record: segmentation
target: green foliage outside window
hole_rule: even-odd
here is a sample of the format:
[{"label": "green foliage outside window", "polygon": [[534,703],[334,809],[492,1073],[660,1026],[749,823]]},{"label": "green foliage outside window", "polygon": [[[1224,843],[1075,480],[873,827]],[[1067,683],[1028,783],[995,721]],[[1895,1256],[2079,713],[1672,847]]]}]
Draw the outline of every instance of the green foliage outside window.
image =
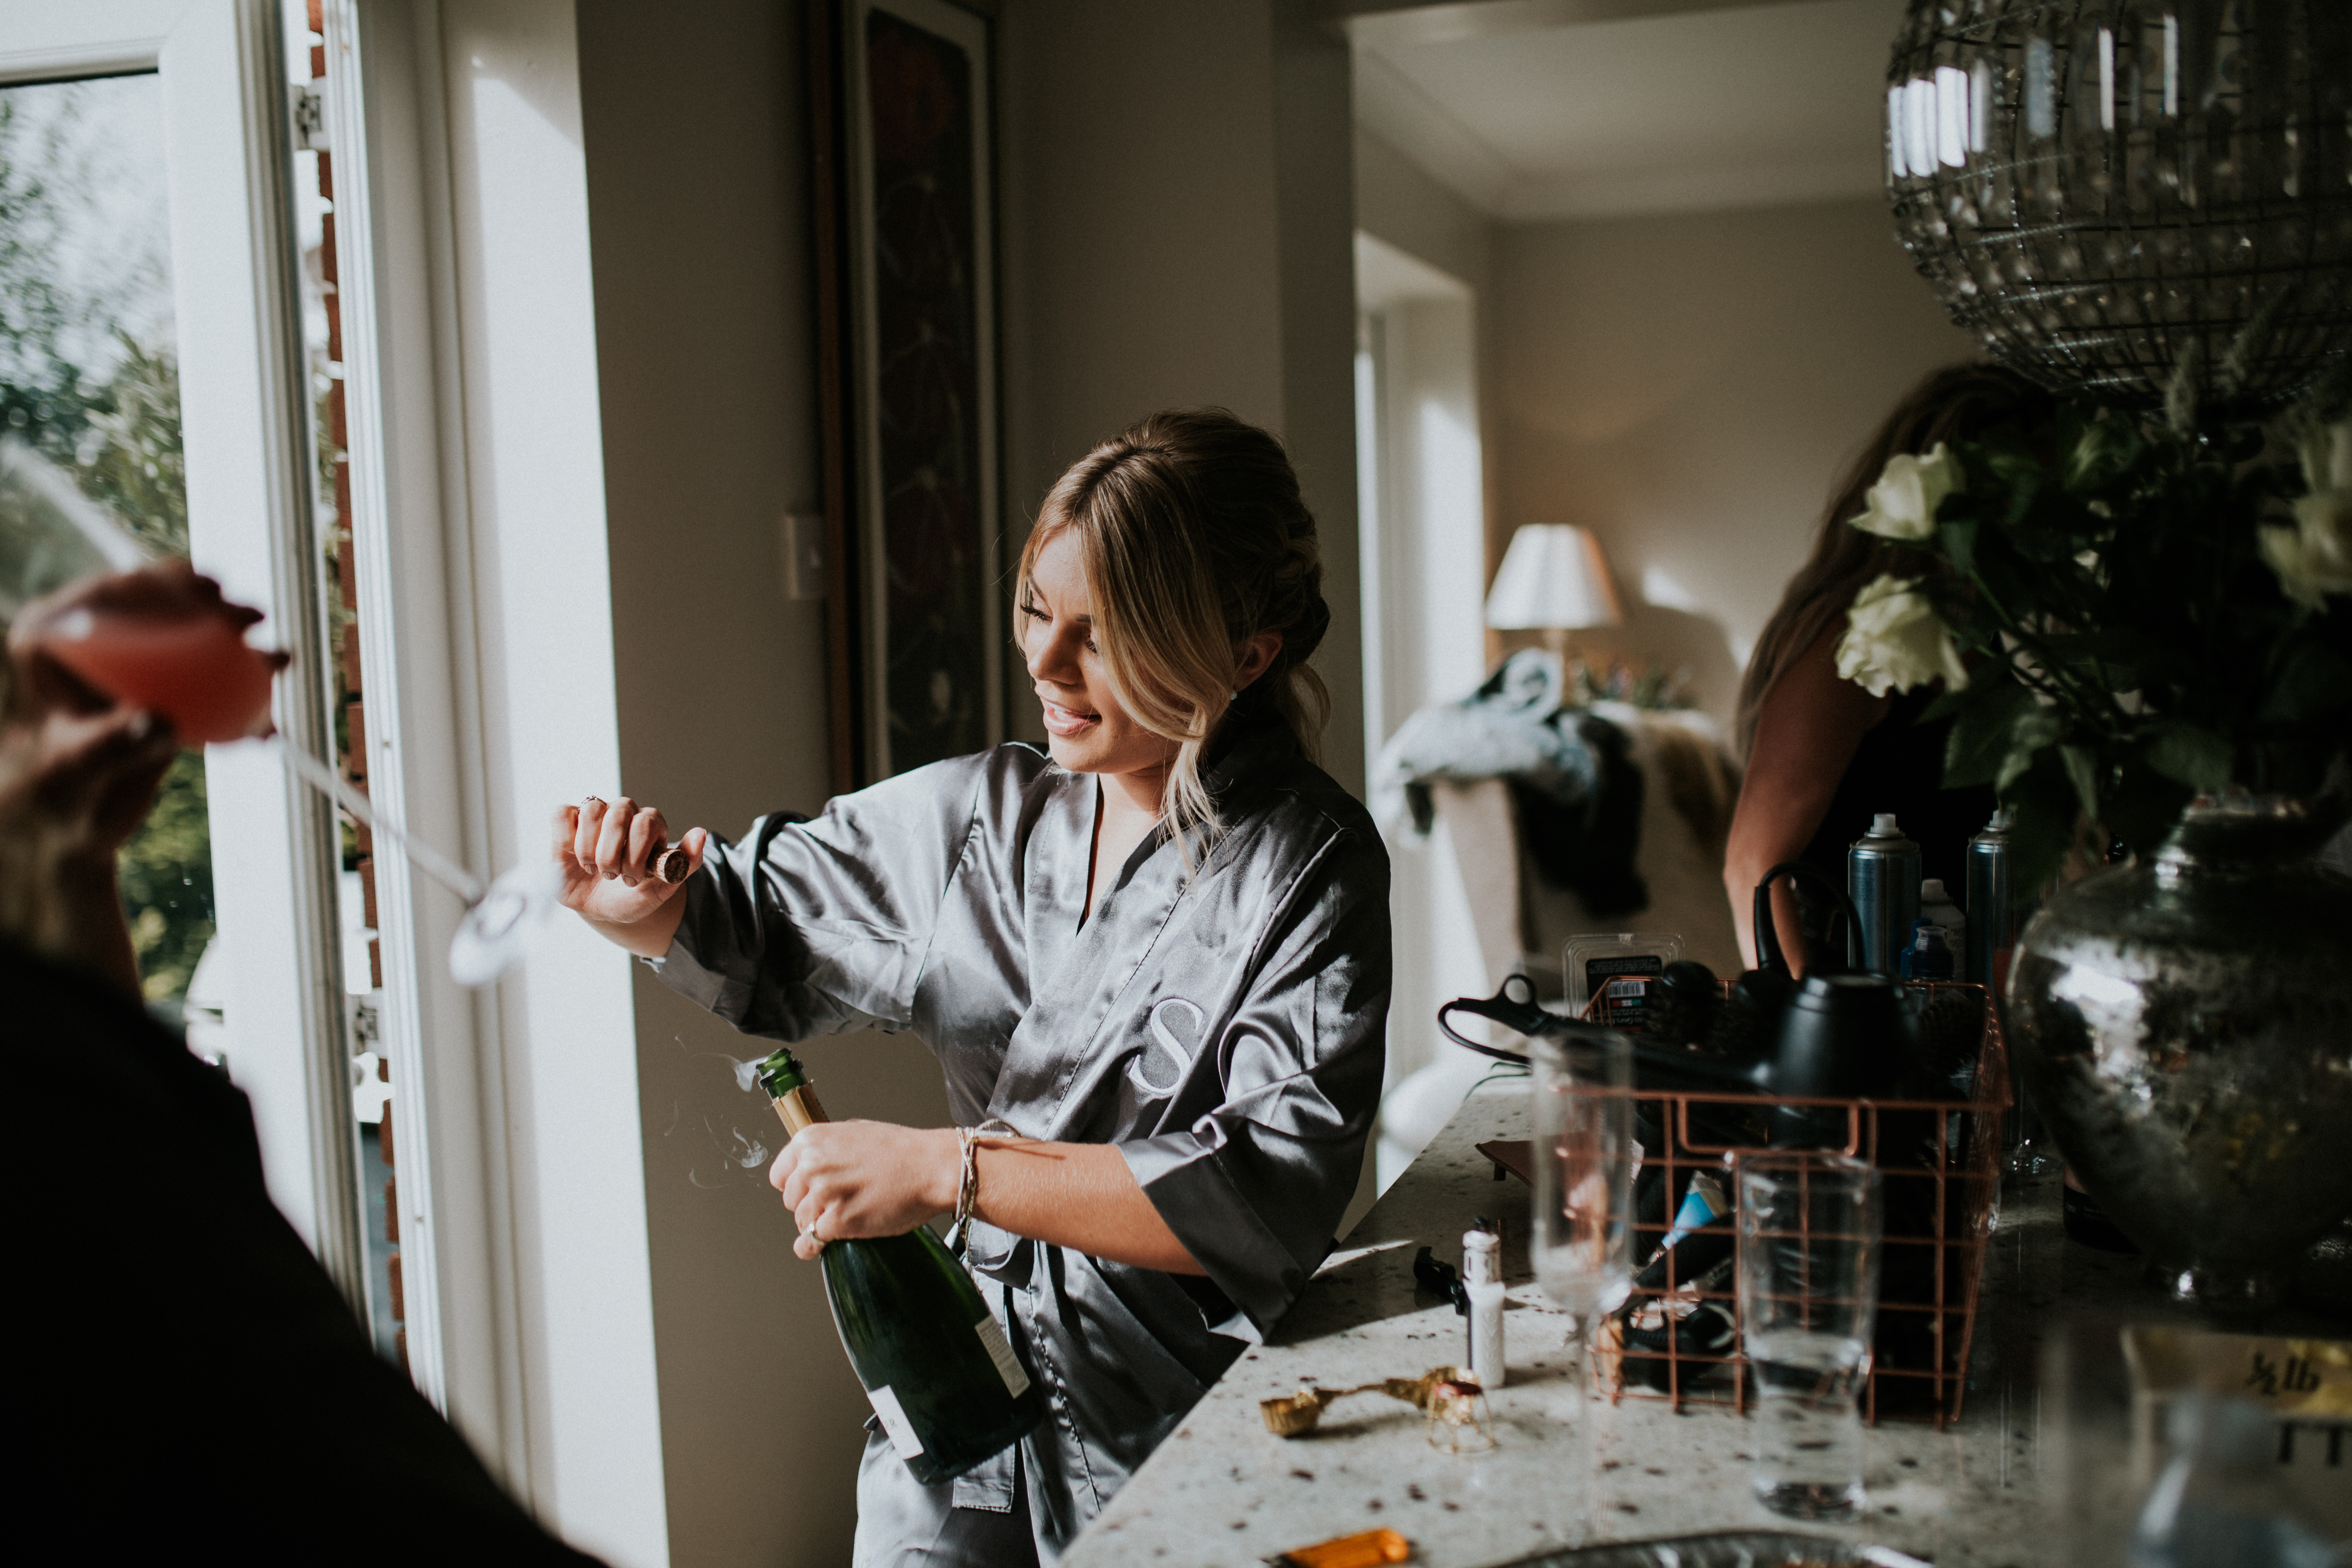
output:
[{"label": "green foliage outside window", "polygon": [[183,751],[174,761],[152,812],[136,837],[121,852],[117,868],[146,996],[151,1005],[173,1007],[184,998],[195,964],[215,931],[204,763],[201,752]]}]

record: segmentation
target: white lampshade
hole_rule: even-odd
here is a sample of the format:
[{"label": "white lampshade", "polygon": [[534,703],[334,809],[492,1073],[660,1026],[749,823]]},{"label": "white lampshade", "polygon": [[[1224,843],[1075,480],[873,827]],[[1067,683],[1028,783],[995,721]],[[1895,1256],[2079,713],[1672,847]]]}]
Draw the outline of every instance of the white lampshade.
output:
[{"label": "white lampshade", "polygon": [[1622,608],[1598,540],[1583,527],[1558,524],[1527,524],[1516,531],[1486,602],[1485,622],[1496,630],[1589,628],[1622,625]]}]

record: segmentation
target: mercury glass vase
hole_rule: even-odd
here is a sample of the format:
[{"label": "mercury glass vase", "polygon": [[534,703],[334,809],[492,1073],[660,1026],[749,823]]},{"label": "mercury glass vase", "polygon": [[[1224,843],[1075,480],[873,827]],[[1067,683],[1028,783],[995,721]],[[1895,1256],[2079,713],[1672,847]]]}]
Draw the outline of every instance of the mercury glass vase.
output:
[{"label": "mercury glass vase", "polygon": [[2223,1310],[2262,1310],[2282,1298],[2305,1252],[2352,1212],[2352,883],[2315,859],[2343,813],[2278,796],[2242,795],[2198,801],[2152,857],[2091,876],[2055,897],[2024,931],[2011,980],[2010,1021],[2030,1090],[2078,1180],[2145,1254],[2167,1288],[2180,1299]]}]

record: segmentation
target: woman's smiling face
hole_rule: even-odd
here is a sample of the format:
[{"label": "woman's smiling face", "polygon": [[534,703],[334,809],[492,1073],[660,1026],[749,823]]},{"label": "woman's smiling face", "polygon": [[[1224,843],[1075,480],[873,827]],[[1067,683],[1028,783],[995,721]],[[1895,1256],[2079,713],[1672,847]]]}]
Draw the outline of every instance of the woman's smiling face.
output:
[{"label": "woman's smiling face", "polygon": [[1025,665],[1041,704],[1053,760],[1072,773],[1162,774],[1173,763],[1178,744],[1141,727],[1119,705],[1095,646],[1090,601],[1076,538],[1066,528],[1056,531],[1037,552],[1018,612]]}]

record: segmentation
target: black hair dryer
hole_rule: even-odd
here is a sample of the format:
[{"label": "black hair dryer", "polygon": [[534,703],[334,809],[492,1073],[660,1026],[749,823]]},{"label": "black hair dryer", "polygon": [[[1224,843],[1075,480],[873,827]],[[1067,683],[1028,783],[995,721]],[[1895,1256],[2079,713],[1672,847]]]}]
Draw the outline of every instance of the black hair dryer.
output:
[{"label": "black hair dryer", "polygon": [[[1773,918],[1770,889],[1781,879],[1810,883],[1831,900],[1843,924],[1846,970],[1858,966],[1860,923],[1845,889],[1816,868],[1801,862],[1785,862],[1771,868],[1755,889],[1753,912],[1759,966],[1739,975],[1720,1015],[1711,1044],[1718,1055],[1750,1065],[1769,1060],[1778,1053],[1782,1016],[1800,987],[1780,945]],[[1808,973],[1828,973],[1841,967],[1808,953]]]},{"label": "black hair dryer", "polygon": [[[1743,975],[1735,989],[1747,988],[1753,1045],[1769,1051],[1769,1089],[1781,1094],[1836,1099],[1882,1097],[1895,1087],[1916,1052],[1916,1025],[1897,981],[1860,969],[1860,921],[1845,889],[1813,867],[1793,862],[1776,867],[1756,889],[1754,916],[1759,967]],[[1769,889],[1783,875],[1806,880],[1834,898],[1846,939],[1843,965],[1811,960],[1801,983],[1790,973],[1773,923]],[[1854,1132],[1847,1111],[1836,1108],[1780,1106],[1772,1114],[1773,1143],[1780,1147],[1843,1147]]]}]

